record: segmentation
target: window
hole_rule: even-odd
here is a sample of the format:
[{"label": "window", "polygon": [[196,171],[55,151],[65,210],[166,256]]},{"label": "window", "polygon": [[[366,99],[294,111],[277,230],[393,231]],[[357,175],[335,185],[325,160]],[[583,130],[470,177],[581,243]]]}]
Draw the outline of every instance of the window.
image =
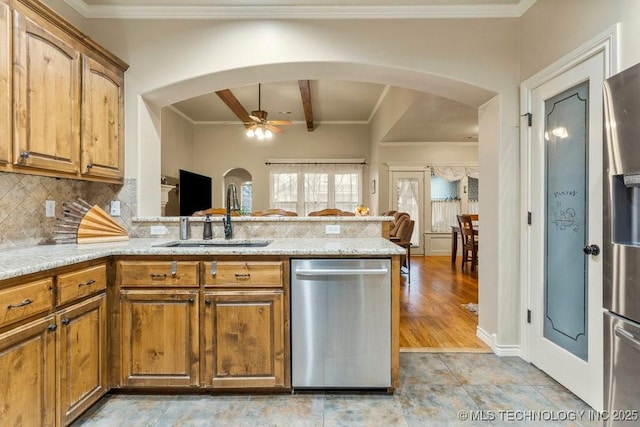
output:
[{"label": "window", "polygon": [[243,182],[241,185],[241,199],[240,203],[241,207],[241,213],[248,213],[252,212],[252,182]]},{"label": "window", "polygon": [[431,178],[431,203],[432,217],[431,232],[450,232],[450,226],[457,223],[457,216],[460,212],[460,201],[458,193],[460,180],[451,181],[432,175]]},{"label": "window", "polygon": [[353,212],[362,202],[362,164],[279,164],[272,166],[271,175],[271,207],[294,211],[301,215],[306,215],[311,212],[328,208],[335,208]]}]

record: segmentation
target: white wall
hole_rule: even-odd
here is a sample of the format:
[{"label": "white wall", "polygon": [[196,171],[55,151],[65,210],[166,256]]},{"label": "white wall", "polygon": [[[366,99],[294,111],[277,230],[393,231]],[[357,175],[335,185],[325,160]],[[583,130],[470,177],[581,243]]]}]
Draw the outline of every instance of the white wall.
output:
[{"label": "white wall", "polygon": [[194,137],[193,124],[182,116],[169,108],[163,108],[161,114],[161,133],[162,137],[161,152],[161,175],[169,177],[178,178],[179,174],[179,169],[193,171],[194,158],[195,154],[193,140]]},{"label": "white wall", "polygon": [[521,18],[521,37],[522,43],[521,60],[523,81],[615,24],[621,22],[620,58],[621,70],[640,62],[640,2],[636,0],[538,0]]},{"label": "white wall", "polygon": [[[269,208],[269,168],[265,163],[267,159],[330,159],[357,158],[369,160],[369,130],[367,125],[339,125],[321,124],[312,132],[307,132],[305,124],[296,124],[284,127],[285,131],[281,134],[275,135],[273,139],[260,141],[246,137],[244,127],[239,125],[198,125],[194,127],[194,171],[214,177],[213,200],[215,206],[223,206],[224,195],[222,189],[223,176],[229,170],[235,168],[243,168],[251,173],[253,180],[253,209],[257,210]],[[368,203],[368,190],[364,187],[365,204]],[[369,174],[365,170],[365,177]]]}]

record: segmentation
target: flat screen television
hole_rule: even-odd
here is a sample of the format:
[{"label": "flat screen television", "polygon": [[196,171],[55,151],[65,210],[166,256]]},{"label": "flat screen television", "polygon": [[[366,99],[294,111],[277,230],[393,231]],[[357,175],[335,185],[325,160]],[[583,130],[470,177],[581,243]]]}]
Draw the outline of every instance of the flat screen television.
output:
[{"label": "flat screen television", "polygon": [[179,172],[179,210],[180,216],[191,216],[195,211],[212,208],[212,178],[192,172],[180,169]]}]

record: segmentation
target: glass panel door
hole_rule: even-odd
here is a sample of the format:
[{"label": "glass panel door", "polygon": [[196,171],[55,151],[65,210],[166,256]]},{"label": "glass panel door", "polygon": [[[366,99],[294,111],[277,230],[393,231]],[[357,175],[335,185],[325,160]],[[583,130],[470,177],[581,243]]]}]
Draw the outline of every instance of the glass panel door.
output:
[{"label": "glass panel door", "polygon": [[588,82],[584,82],[545,101],[544,107],[545,111],[544,135],[546,168],[545,173],[546,196],[545,205],[546,215],[545,230],[544,315],[544,337],[584,360],[588,359],[588,284],[587,257],[582,253],[588,238],[587,196],[588,144]]}]

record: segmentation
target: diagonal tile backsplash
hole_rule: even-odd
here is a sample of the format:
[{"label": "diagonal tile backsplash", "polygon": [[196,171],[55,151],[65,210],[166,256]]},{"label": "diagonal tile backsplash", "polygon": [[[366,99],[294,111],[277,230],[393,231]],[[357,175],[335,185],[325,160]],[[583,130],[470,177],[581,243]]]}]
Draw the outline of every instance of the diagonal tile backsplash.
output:
[{"label": "diagonal tile backsplash", "polygon": [[45,218],[45,200],[52,200],[56,201],[56,217],[62,216],[62,203],[82,198],[93,205],[97,204],[109,213],[109,205],[112,200],[119,200],[121,204],[121,216],[115,219],[127,229],[131,229],[131,221],[136,211],[136,179],[126,179],[124,185],[110,184],[23,174],[0,172],[0,249],[53,243],[54,229],[56,218]]}]

